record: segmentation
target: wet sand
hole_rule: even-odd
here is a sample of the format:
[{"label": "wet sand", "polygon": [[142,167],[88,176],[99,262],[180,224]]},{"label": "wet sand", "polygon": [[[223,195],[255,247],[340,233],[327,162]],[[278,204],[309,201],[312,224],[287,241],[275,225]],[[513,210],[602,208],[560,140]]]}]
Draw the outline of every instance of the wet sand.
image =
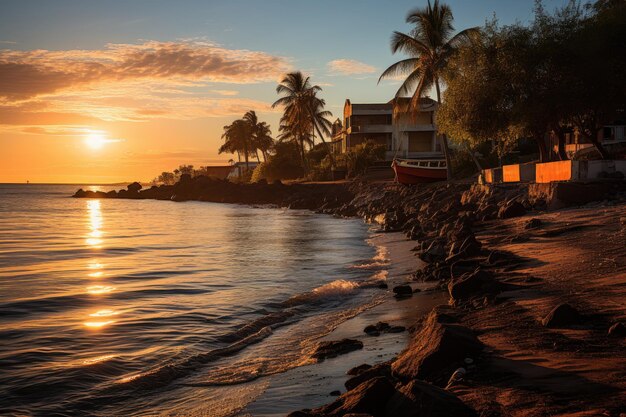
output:
[{"label": "wet sand", "polygon": [[[345,392],[344,382],[350,377],[345,372],[355,366],[365,363],[372,365],[393,359],[406,345],[409,337],[408,331],[400,333],[383,333],[378,337],[366,335],[362,330],[368,325],[383,321],[393,325],[412,326],[419,317],[428,313],[434,306],[447,303],[447,295],[440,290],[429,290],[434,284],[420,284],[412,282],[410,276],[422,263],[411,250],[415,246],[415,242],[409,240],[401,233],[376,234],[372,242],[377,246],[385,248],[385,257],[388,261],[387,278],[389,289],[383,302],[346,321],[320,340],[335,340],[349,338],[361,340],[364,344],[363,349],[313,364],[292,369],[284,373],[269,377],[264,393],[245,408],[241,416],[283,416],[296,409],[316,407],[329,402],[336,398],[329,394],[336,390]],[[411,282],[412,286],[424,290],[406,299],[396,301],[391,290],[393,286],[407,282]]]}]

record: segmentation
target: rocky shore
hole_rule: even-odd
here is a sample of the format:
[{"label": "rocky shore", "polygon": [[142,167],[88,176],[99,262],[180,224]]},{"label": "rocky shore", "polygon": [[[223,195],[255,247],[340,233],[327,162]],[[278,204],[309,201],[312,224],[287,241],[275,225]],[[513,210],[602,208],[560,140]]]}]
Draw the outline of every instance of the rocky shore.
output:
[{"label": "rocky shore", "polygon": [[[292,412],[291,417],[334,416],[574,416],[620,416],[626,413],[626,346],[624,327],[626,316],[626,197],[624,181],[606,182],[599,187],[581,184],[558,190],[526,185],[488,186],[460,182],[411,188],[389,183],[271,184],[236,184],[204,178],[184,178],[173,186],[152,187],[143,191],[137,182],[119,192],[101,193],[79,190],[74,197],[157,199],[179,201],[191,200],[251,204],[270,204],[342,216],[356,216],[379,223],[384,231],[402,232],[415,243],[414,253],[427,265],[408,278],[404,288],[393,291],[397,296],[410,296],[412,282],[430,281],[449,294],[449,304],[435,308],[427,317],[416,319],[408,346],[395,358],[382,364],[366,364],[350,371],[345,391],[332,402],[319,408]],[[359,340],[352,340],[320,345],[319,358],[359,349]],[[585,207],[554,210],[557,195],[561,195],[559,202],[588,203]],[[602,198],[594,204],[578,195],[588,189],[592,199]]]}]

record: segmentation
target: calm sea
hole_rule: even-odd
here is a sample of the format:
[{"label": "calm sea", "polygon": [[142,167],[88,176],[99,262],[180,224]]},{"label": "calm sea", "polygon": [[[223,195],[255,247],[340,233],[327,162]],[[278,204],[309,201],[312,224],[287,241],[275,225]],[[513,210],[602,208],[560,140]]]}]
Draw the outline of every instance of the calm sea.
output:
[{"label": "calm sea", "polygon": [[[100,200],[68,198],[79,185],[0,185],[0,415],[235,415],[262,394],[258,381],[310,363],[309,355],[318,338],[376,301],[378,292],[365,284],[380,272],[367,267],[378,263],[377,249],[368,243],[369,227],[358,220],[344,220],[303,211],[193,202],[180,203],[146,200]],[[82,187],[108,191],[110,187]]]}]

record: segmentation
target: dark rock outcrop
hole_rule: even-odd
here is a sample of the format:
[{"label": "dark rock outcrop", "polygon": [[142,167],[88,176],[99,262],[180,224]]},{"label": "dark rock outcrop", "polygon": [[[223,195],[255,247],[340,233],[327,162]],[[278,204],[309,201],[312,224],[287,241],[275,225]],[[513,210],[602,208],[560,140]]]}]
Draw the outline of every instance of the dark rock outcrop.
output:
[{"label": "dark rock outcrop", "polygon": [[132,193],[136,193],[140,191],[143,187],[142,186],[139,182],[133,182],[127,186],[127,190]]},{"label": "dark rock outcrop", "polygon": [[358,386],[364,382],[373,378],[380,377],[380,376],[389,377],[391,376],[391,368],[389,363],[382,363],[374,366],[359,373],[355,376],[347,380],[344,384],[347,390],[351,390]]},{"label": "dark rock outcrop", "polygon": [[480,297],[486,294],[490,294],[498,291],[499,287],[498,283],[495,281],[491,273],[482,269],[478,269],[475,271],[470,273],[466,273],[448,283],[448,289],[450,296],[454,303],[476,297]]},{"label": "dark rock outcrop", "polygon": [[542,323],[545,327],[552,328],[566,327],[571,325],[580,323],[581,317],[579,312],[573,307],[569,304],[563,303],[553,308],[543,319]]},{"label": "dark rock outcrop", "polygon": [[326,358],[335,357],[342,354],[348,353],[353,351],[358,350],[363,348],[363,344],[361,341],[353,339],[343,339],[336,341],[325,341],[320,343],[313,354],[312,357],[318,360],[322,360]]},{"label": "dark rock outcrop", "polygon": [[393,291],[397,298],[398,297],[408,297],[412,296],[413,292],[412,287],[409,285],[398,285],[393,288]]},{"label": "dark rock outcrop", "polygon": [[428,383],[417,380],[413,380],[395,392],[387,404],[385,411],[385,416],[392,417],[472,417],[476,416],[475,411],[462,402],[459,398],[449,392]]},{"label": "dark rock outcrop", "polygon": [[360,413],[364,413],[373,417],[385,417],[385,408],[389,399],[395,394],[395,389],[392,383],[386,377],[377,377],[364,382],[352,390],[345,393],[330,404],[311,410],[306,410],[290,413],[287,417],[344,417]]},{"label": "dark rock outcrop", "polygon": [[474,357],[480,353],[483,346],[470,329],[458,324],[453,324],[450,316],[435,309],[428,316],[419,331],[413,334],[408,346],[397,358],[392,364],[392,374],[405,382],[415,379],[424,379],[430,381],[438,381],[443,377],[446,381],[452,370],[462,364],[465,358]]}]

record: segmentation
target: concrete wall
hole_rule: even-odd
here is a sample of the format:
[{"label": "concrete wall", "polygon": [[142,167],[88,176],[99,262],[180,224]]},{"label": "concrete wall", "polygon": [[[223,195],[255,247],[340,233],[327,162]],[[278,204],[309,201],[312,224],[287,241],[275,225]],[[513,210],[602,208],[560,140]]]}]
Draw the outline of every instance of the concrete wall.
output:
[{"label": "concrete wall", "polygon": [[577,180],[581,179],[579,173],[579,167],[580,161],[556,161],[558,162],[540,163],[536,164],[536,183],[546,183],[558,181],[564,181]]},{"label": "concrete wall", "polygon": [[536,168],[534,163],[529,163],[525,164],[504,165],[502,168],[502,182],[534,182],[536,178]]}]

